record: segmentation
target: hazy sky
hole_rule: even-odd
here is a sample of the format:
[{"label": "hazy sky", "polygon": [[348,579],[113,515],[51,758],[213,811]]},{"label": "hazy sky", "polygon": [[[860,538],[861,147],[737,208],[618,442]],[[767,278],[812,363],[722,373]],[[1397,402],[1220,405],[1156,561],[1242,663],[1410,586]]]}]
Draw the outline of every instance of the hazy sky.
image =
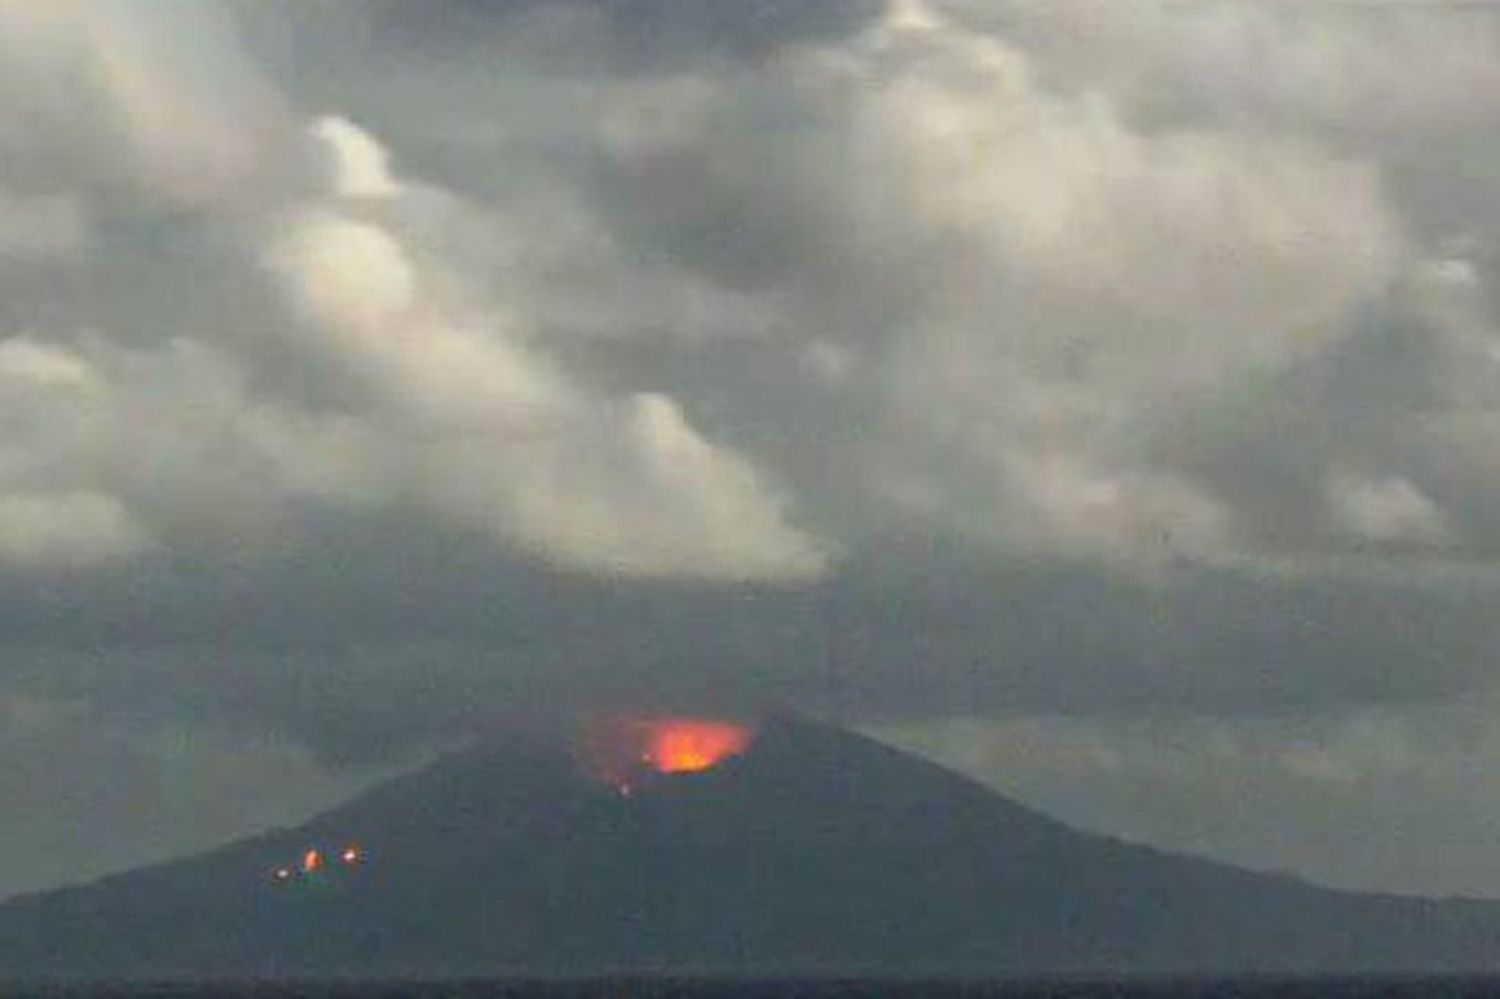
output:
[{"label": "hazy sky", "polygon": [[0,0],[0,894],[74,879],[294,818],[390,767],[500,720],[602,706],[741,713],[786,706],[869,727],[1089,827],[1343,885],[1500,895],[1500,321],[1500,7],[1476,3],[1277,0]]}]

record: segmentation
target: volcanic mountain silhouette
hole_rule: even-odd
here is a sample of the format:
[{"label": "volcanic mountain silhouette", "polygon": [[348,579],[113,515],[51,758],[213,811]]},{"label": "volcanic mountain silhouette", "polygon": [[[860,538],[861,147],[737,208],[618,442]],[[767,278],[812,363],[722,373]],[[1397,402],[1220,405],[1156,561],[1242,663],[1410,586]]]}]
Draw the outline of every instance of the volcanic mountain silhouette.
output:
[{"label": "volcanic mountain silhouette", "polygon": [[[766,722],[749,750],[703,772],[660,775],[626,795],[582,773],[565,750],[532,744],[481,746],[385,784],[301,826],[248,839],[203,855],[0,905],[0,977],[229,977],[688,974],[984,975],[1475,970],[1500,966],[1500,904],[1471,901],[1429,901],[1342,893],[1079,833],[935,765],[824,725],[782,718]],[[324,850],[314,871],[300,869],[309,848]],[[338,852],[357,842],[358,857],[344,864]]]}]

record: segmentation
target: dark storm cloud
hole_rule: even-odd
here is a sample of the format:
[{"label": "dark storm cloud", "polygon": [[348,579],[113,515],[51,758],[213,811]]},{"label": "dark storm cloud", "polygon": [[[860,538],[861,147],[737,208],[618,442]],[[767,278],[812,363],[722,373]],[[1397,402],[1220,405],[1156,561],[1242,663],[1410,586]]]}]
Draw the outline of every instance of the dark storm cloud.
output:
[{"label": "dark storm cloud", "polygon": [[1494,638],[1491,587],[1435,586],[1389,579],[1292,579],[1242,570],[1169,569],[1152,583],[1088,566],[994,566],[955,556],[912,557],[900,565],[859,562],[814,588],[619,583],[494,562],[428,540],[385,556],[338,558],[326,538],[303,566],[255,572],[199,570],[173,579],[114,581],[90,597],[9,593],[2,622],[13,646],[6,683],[29,696],[169,719],[228,719],[249,733],[267,727],[345,763],[400,758],[414,747],[473,734],[510,717],[565,717],[582,709],[615,708],[736,713],[792,706],[850,720],[908,721],[958,715],[1013,717],[1042,712],[1128,718],[1140,712],[1181,711],[1228,715],[1333,709],[1349,703],[1423,703],[1459,695],[1485,682]]},{"label": "dark storm cloud", "polygon": [[885,8],[885,0],[828,0],[810,3],[793,0],[586,0],[441,0],[419,6],[388,0],[376,5],[375,29],[377,36],[396,46],[415,46],[451,52],[454,47],[495,45],[495,35],[514,29],[522,19],[580,13],[601,18],[624,66],[647,70],[659,68],[663,59],[712,53],[752,55],[786,44],[836,42],[876,19]]}]

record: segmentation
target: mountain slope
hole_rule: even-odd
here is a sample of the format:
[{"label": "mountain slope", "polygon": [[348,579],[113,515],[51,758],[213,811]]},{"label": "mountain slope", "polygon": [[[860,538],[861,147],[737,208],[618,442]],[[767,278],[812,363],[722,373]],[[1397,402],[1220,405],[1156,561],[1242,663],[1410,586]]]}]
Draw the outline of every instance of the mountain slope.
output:
[{"label": "mountain slope", "polygon": [[[749,751],[705,772],[660,777],[628,797],[579,773],[566,751],[539,746],[486,747],[454,756],[380,787],[299,827],[250,839],[198,857],[0,906],[0,976],[599,974],[609,972],[986,974],[1479,969],[1500,966],[1500,906],[1476,902],[1434,902],[1344,894],[1078,833],[934,765],[839,730],[785,719],[768,722]],[[279,882],[270,873],[316,845],[328,853],[358,843],[360,862],[343,866],[331,855],[318,871]]]}]

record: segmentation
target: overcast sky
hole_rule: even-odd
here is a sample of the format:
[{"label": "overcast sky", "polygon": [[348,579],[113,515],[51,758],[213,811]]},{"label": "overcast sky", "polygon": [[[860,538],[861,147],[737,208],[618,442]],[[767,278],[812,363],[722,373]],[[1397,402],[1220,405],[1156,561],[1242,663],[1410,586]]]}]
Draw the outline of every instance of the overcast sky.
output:
[{"label": "overcast sky", "polygon": [[738,713],[783,706],[854,724],[930,754],[1080,825],[1344,886],[1500,895],[1500,322],[1500,8],[1478,3],[1087,0],[0,0],[0,895],[81,878],[296,818],[427,751],[504,721],[602,707]]}]

